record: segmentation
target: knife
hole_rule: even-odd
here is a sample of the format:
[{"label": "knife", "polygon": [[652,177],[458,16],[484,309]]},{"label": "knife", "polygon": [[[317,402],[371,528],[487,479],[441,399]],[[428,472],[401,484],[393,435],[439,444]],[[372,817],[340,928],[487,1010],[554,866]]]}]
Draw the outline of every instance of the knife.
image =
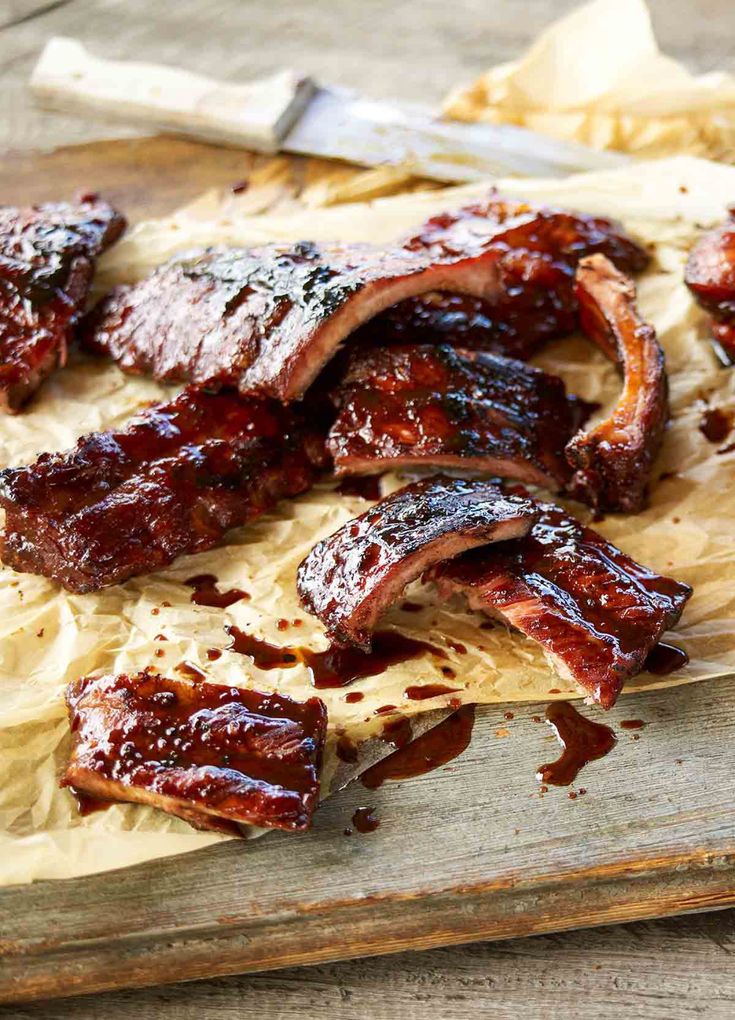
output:
[{"label": "knife", "polygon": [[47,43],[31,77],[31,92],[44,107],[67,112],[94,112],[197,139],[245,147],[263,153],[285,152],[342,160],[369,167],[387,164],[403,166],[416,175],[448,183],[466,182],[490,177],[514,175],[563,177],[573,172],[614,168],[629,163],[630,157],[618,153],[600,152],[511,125],[469,124],[438,119],[427,106],[370,100],[342,88],[319,86],[308,77],[288,70],[248,83],[227,83],[167,66],[101,59],[89,53],[78,40],[56,36]]}]

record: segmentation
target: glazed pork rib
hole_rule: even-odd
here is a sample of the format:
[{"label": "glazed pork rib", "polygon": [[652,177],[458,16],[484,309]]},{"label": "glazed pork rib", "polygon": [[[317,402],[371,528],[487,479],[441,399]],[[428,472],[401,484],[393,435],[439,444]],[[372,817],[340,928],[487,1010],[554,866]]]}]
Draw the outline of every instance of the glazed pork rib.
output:
[{"label": "glazed pork rib", "polygon": [[219,543],[226,531],[273,507],[279,499],[301,493],[311,486],[324,462],[324,434],[297,407],[287,408],[268,400],[241,398],[227,391],[214,395],[191,386],[172,401],[145,410],[123,430],[85,435],[71,451],[41,455],[32,466],[0,470],[0,506],[7,510],[2,561],[16,570],[46,575],[74,592],[89,592],[168,565],[180,554],[200,552]]},{"label": "glazed pork rib", "polygon": [[155,378],[170,381],[183,379],[237,387],[243,393],[257,392],[287,402],[302,395],[347,336],[373,315],[406,297],[438,288],[490,296],[497,286],[490,253],[435,258],[428,254],[363,245],[320,245],[304,242],[289,246],[271,245],[256,249],[212,249],[167,263],[138,285],[114,289],[93,314],[82,339],[89,350],[110,355],[126,371],[153,374]]},{"label": "glazed pork rib", "polygon": [[459,350],[446,346],[411,345],[353,351],[344,377],[334,396],[340,410],[327,442],[338,474],[370,474],[395,468],[416,467],[464,468],[533,483],[559,491],[572,476],[563,451],[587,415],[588,405],[566,394],[563,380],[522,363],[498,355]]},{"label": "glazed pork rib", "polygon": [[712,330],[715,340],[720,344],[727,359],[735,363],[735,205],[729,211],[729,219],[725,224],[705,234],[691,251],[685,270],[685,281],[700,305],[713,316]]},{"label": "glazed pork rib", "polygon": [[581,261],[577,271],[577,292],[582,330],[610,359],[619,365],[624,376],[623,390],[615,407],[604,421],[574,437],[567,447],[567,456],[575,471],[571,489],[577,497],[600,509],[618,511],[637,512],[645,505],[646,491],[654,461],[660,449],[669,415],[667,382],[663,353],[653,328],[640,317],[635,304],[635,284],[602,255],[595,255]]},{"label": "glazed pork rib", "polygon": [[404,242],[409,249],[442,257],[460,250],[471,252],[491,246],[495,254],[494,269],[498,285],[492,299],[442,293],[429,294],[403,301],[370,321],[359,332],[360,343],[448,343],[463,348],[477,348],[525,360],[545,341],[573,331],[577,323],[577,304],[574,292],[574,270],[581,257],[598,252],[606,255],[620,269],[631,274],[644,269],[649,259],[645,251],[624,233],[616,222],[490,196],[486,200],[429,220],[419,233]]},{"label": "glazed pork rib", "polygon": [[625,681],[643,670],[646,658],[665,630],[675,626],[691,593],[690,587],[638,564],[598,534],[555,505],[538,504],[540,515],[527,536],[491,548],[476,550],[457,559],[438,564],[426,577],[436,583],[443,599],[457,592],[465,596],[470,607],[502,620],[539,643],[557,673],[576,684],[604,708],[612,707]]},{"label": "glazed pork rib", "polygon": [[419,234],[390,248],[365,245],[270,245],[255,249],[215,249],[172,260],[139,284],[115,289],[96,309],[82,335],[88,349],[110,356],[126,371],[153,374],[157,379],[203,381],[238,387],[241,392],[258,391],[287,402],[302,395],[347,336],[379,312],[417,295],[440,292],[469,295],[488,302],[495,318],[503,317],[507,305],[519,311],[513,328],[525,336],[534,331],[519,310],[538,305],[536,331],[544,336],[571,329],[574,323],[573,268],[581,254],[602,250],[631,270],[645,264],[646,255],[612,223],[492,200],[428,221]]},{"label": "glazed pork rib", "polygon": [[231,829],[240,823],[296,831],[308,829],[319,797],[319,777],[328,716],[323,702],[314,697],[301,704],[283,695],[209,683],[172,680],[147,671],[134,675],[112,675],[84,678],[68,686],[67,701],[72,737],[72,752],[60,785],[73,788],[94,799],[134,802],[149,805],[180,817],[201,829]]},{"label": "glazed pork rib", "polygon": [[516,538],[527,533],[537,516],[532,503],[525,498],[504,495],[498,487],[489,483],[439,477],[407,486],[378,503],[314,547],[298,568],[297,588],[304,607],[323,622],[329,637],[341,645],[357,647],[367,652],[371,647],[371,633],[378,620],[408,585],[432,565],[476,546]]},{"label": "glazed pork rib", "polygon": [[0,410],[13,413],[18,411],[49,374],[65,363],[72,330],[83,309],[94,272],[95,258],[113,243],[123,231],[126,221],[103,201],[91,199],[74,204],[48,204],[24,208],[0,207]]}]

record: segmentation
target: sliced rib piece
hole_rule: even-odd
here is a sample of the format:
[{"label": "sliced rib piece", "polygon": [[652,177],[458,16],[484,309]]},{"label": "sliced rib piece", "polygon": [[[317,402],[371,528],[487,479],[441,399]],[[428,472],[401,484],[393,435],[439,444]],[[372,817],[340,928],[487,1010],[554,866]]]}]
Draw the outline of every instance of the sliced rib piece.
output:
[{"label": "sliced rib piece", "polygon": [[[526,331],[525,309],[533,309],[542,335],[573,326],[572,265],[586,252],[603,250],[631,269],[645,263],[645,253],[608,222],[493,200],[430,220],[418,235],[390,248],[365,245],[270,245],[255,249],[209,250],[173,260],[137,286],[117,288],[102,302],[89,321],[82,340],[90,350],[109,355],[127,371],[153,374],[157,379],[205,381],[238,387],[241,392],[258,391],[286,401],[301,396],[344,340],[363,323],[398,302],[429,292],[444,291],[483,299],[515,322],[513,329]],[[524,255],[510,250],[522,246]]]},{"label": "sliced rib piece", "polygon": [[536,208],[529,204],[493,197],[428,221],[420,233],[406,241],[408,248],[442,257],[460,250],[471,252],[494,248],[497,289],[491,300],[445,294],[427,295],[405,301],[383,313],[360,330],[360,341],[378,343],[442,342],[465,348],[474,347],[526,360],[544,341],[571,332],[577,325],[577,304],[574,293],[574,268],[581,257],[598,252],[605,254],[621,269],[630,273],[644,269],[649,257],[615,222],[552,209]]},{"label": "sliced rib piece", "polygon": [[273,402],[223,393],[213,395],[191,386],[172,401],[145,410],[123,430],[85,435],[70,452],[41,455],[32,466],[0,471],[0,505],[7,510],[2,560],[16,570],[44,574],[76,592],[89,592],[168,565],[180,554],[198,552],[216,545],[227,531],[272,508],[279,499],[308,490],[325,460],[323,435],[297,408],[289,409]]},{"label": "sliced rib piece", "polygon": [[353,351],[343,381],[334,395],[340,409],[327,441],[338,474],[370,474],[400,467],[459,467],[521,480],[559,490],[572,476],[563,450],[586,416],[587,404],[567,396],[563,380],[520,362],[487,353],[454,350],[447,346],[412,345]]},{"label": "sliced rib piece", "polygon": [[174,680],[146,671],[136,674],[87,677],[70,684],[66,697],[73,740],[70,762],[60,782],[96,799],[135,802],[149,805],[181,817],[200,828],[220,829],[223,821],[292,830],[308,829],[318,800],[320,771],[328,714],[322,701],[314,697],[301,704],[283,695],[201,682]]},{"label": "sliced rib piece", "polygon": [[677,623],[692,588],[638,564],[592,530],[553,504],[539,504],[540,516],[527,536],[500,546],[479,550],[452,561],[439,564],[428,576],[437,583],[441,597],[448,598],[456,591],[466,596],[470,607],[505,621],[540,644],[551,664],[561,676],[574,682],[604,708],[612,707],[625,681],[642,671],[646,657],[664,632]]},{"label": "sliced rib piece", "polygon": [[48,204],[24,208],[0,207],[0,410],[15,413],[50,374],[65,363],[72,330],[84,306],[94,271],[94,260],[119,237],[126,221],[108,205],[94,198],[75,204]]},{"label": "sliced rib piece", "polygon": [[713,316],[713,331],[715,337],[731,360],[735,361],[735,206],[729,212],[729,220],[723,225],[705,234],[692,249],[685,270],[685,281],[701,306]]},{"label": "sliced rib piece", "polygon": [[330,638],[342,645],[371,650],[371,633],[383,612],[397,599],[406,586],[432,565],[476,546],[521,536],[528,531],[537,515],[530,500],[504,494],[498,487],[487,482],[439,478],[411,484],[381,501],[316,545],[298,568],[297,588],[304,607],[322,621]]},{"label": "sliced rib piece", "polygon": [[398,248],[388,249],[366,245],[324,246],[303,242],[292,246],[272,245],[256,249],[213,249],[165,264],[143,283],[114,290],[93,313],[83,339],[89,350],[109,354],[125,371],[148,372],[165,381],[182,379],[235,386],[243,393],[258,392],[287,402],[302,395],[347,336],[373,315],[406,297],[438,288],[481,295],[492,294],[497,286],[490,253],[439,258]]},{"label": "sliced rib piece", "polygon": [[614,409],[604,421],[574,437],[567,447],[567,456],[575,471],[571,492],[591,505],[604,510],[636,512],[645,505],[647,487],[653,463],[660,449],[669,415],[667,381],[663,353],[653,328],[640,317],[635,304],[636,294],[633,282],[617,270],[605,256],[596,255],[581,261],[577,271],[577,292],[582,330],[605,354],[619,365],[624,377],[622,393]]}]

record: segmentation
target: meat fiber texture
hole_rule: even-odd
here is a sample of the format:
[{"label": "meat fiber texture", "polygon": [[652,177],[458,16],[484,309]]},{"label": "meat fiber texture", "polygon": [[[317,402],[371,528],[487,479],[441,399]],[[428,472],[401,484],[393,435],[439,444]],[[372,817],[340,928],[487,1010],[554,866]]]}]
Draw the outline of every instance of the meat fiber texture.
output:
[{"label": "meat fiber texture", "polygon": [[[301,700],[315,693],[305,666],[261,672],[245,657],[226,650],[215,663],[207,660],[207,648],[226,646],[225,620],[275,644],[326,647],[321,624],[300,609],[295,570],[314,544],[369,507],[362,498],[339,495],[327,483],[233,534],[221,548],[177,561],[171,568],[95,594],[71,595],[43,578],[0,570],[0,877],[3,884],[89,873],[196,849],[227,837],[195,831],[182,821],[143,806],[122,805],[81,818],[70,793],[57,787],[57,776],[67,761],[69,740],[63,696],[66,683],[89,672],[133,672],[151,664],[168,676],[183,659],[200,666],[212,681],[283,692]],[[641,563],[693,586],[694,593],[672,638],[692,659],[685,671],[663,678],[642,674],[625,691],[727,676],[735,672],[735,579],[732,568],[733,473],[735,452],[719,454],[735,437],[714,445],[697,430],[705,405],[735,409],[735,374],[720,368],[710,352],[708,314],[697,307],[682,280],[687,251],[704,226],[719,224],[735,193],[735,169],[687,158],[555,181],[505,181],[498,186],[503,194],[620,218],[635,237],[655,245],[651,267],[638,281],[640,311],[656,328],[667,357],[673,416],[655,469],[651,505],[638,516],[607,516],[593,527]],[[336,769],[335,734],[339,726],[357,740],[371,737],[386,719],[373,714],[380,705],[397,704],[418,721],[445,705],[445,697],[413,701],[403,697],[407,686],[441,682],[440,665],[455,667],[462,702],[499,703],[520,700],[540,702],[580,695],[552,673],[541,650],[532,642],[499,626],[485,631],[461,602],[440,603],[432,589],[416,584],[405,597],[424,606],[419,613],[393,608],[381,625],[438,644],[448,660],[421,657],[351,685],[365,695],[359,703],[346,703],[345,688],[319,691],[330,711],[326,779]],[[428,216],[487,192],[483,186],[400,196],[376,202],[289,212],[287,216],[241,216],[235,196],[221,217],[212,196],[167,220],[142,224],[100,261],[100,280],[106,285],[138,278],[179,249],[210,243],[247,244],[303,238],[384,241],[407,233]],[[126,377],[108,363],[76,360],[49,382],[27,414],[0,422],[0,464],[29,464],[41,450],[69,448],[83,432],[120,425],[145,404],[175,392],[148,380]],[[570,392],[603,404],[599,416],[618,398],[621,383],[611,363],[579,337],[548,347],[535,363],[563,377]],[[192,604],[185,579],[204,572],[218,575],[221,588],[238,587],[252,595],[222,611]],[[382,480],[384,494],[406,481],[391,474]],[[280,619],[302,619],[301,627],[278,630]],[[468,653],[460,656],[448,642],[465,644]],[[581,505],[569,503],[571,510],[588,520]],[[253,207],[252,189],[241,197]]]}]

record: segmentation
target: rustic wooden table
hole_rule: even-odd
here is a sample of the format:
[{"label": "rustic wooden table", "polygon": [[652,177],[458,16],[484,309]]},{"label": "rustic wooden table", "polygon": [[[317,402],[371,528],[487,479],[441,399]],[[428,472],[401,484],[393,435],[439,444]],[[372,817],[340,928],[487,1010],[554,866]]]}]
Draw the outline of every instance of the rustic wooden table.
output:
[{"label": "rustic wooden table", "polygon": [[[0,1010],[1,1017],[91,1020],[169,1020],[213,1020],[228,1017],[288,1017],[306,1013],[363,1020],[401,1016],[409,1020],[492,1016],[540,1018],[632,1015],[639,1018],[732,1017],[735,1010],[735,910],[711,914],[439,950],[140,991],[134,991]],[[180,0],[175,4],[160,0],[0,0],[0,149],[48,148],[94,139],[126,136],[135,133],[97,121],[43,115],[31,109],[25,90],[28,73],[45,39],[54,34],[76,35],[105,56],[167,61],[222,76],[247,78],[286,63],[374,95],[436,101],[452,85],[491,64],[512,57],[553,18],[575,6],[575,0],[416,0],[412,4],[378,0],[301,0],[285,5],[266,0]],[[735,71],[735,6],[731,0],[649,0],[663,48],[701,70],[720,68]]]}]

